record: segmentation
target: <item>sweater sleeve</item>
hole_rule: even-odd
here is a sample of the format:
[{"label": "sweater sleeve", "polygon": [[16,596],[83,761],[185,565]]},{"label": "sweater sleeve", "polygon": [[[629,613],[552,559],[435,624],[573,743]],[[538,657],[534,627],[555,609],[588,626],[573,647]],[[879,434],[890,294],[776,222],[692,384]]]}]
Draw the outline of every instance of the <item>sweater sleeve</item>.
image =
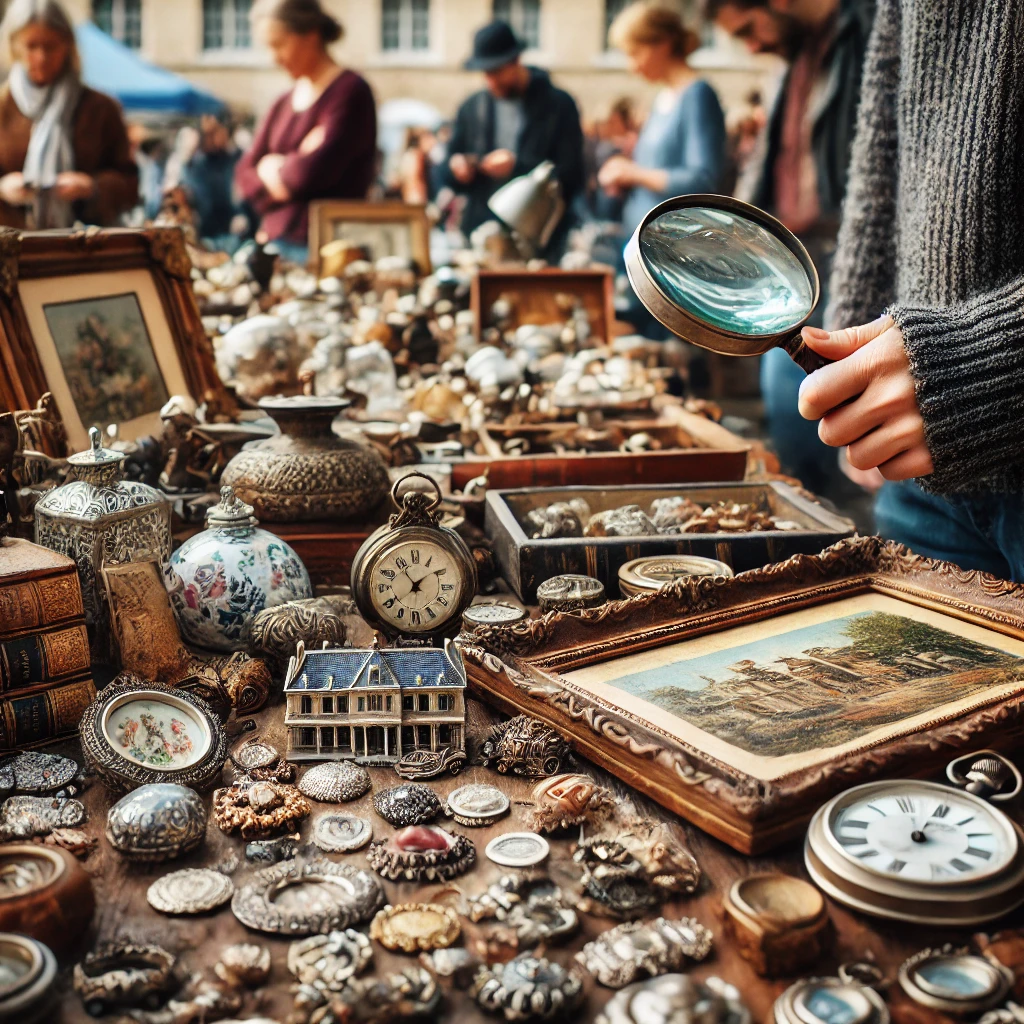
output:
[{"label": "sweater sleeve", "polygon": [[85,215],[88,222],[103,225],[113,225],[118,223],[118,218],[136,205],[139,197],[139,183],[138,168],[132,157],[126,128],[119,108],[112,100],[104,102],[102,122],[97,126],[103,141],[102,167],[95,174],[96,191],[94,197],[86,204]]},{"label": "sweater sleeve", "polygon": [[339,95],[333,102],[327,103],[318,118],[317,126],[323,129],[325,134],[321,144],[308,153],[296,151],[289,154],[282,165],[280,176],[292,199],[303,202],[322,197],[327,189],[342,178],[353,161],[376,147],[376,113],[373,94],[365,80],[358,78],[350,87],[339,91]]},{"label": "sweater sleeve", "polygon": [[1024,321],[1024,275],[998,288],[946,307],[917,307],[907,304],[892,305],[888,311],[902,331],[916,386],[917,401],[925,424],[925,437],[935,472],[919,482],[928,490],[947,495],[977,491],[983,487],[1010,492],[1018,490],[1024,475],[1024,452],[1020,444],[1020,426],[1024,419]]},{"label": "sweater sleeve", "polygon": [[235,183],[241,198],[248,202],[257,215],[262,216],[276,205],[269,195],[256,170],[258,163],[269,151],[269,141],[271,128],[280,106],[276,102],[259,125],[250,148],[240,157],[235,170]]},{"label": "sweater sleeve", "polygon": [[830,300],[825,316],[825,326],[831,330],[872,322],[895,297],[895,221],[897,178],[897,105],[900,65],[900,19],[899,0],[880,0],[865,59],[856,135],[852,150],[849,180],[829,290]]},{"label": "sweater sleeve", "polygon": [[663,198],[694,193],[714,193],[720,189],[725,167],[726,134],[724,114],[714,89],[705,82],[698,82],[688,90],[680,111],[681,150],[679,164],[668,168],[668,182]]}]

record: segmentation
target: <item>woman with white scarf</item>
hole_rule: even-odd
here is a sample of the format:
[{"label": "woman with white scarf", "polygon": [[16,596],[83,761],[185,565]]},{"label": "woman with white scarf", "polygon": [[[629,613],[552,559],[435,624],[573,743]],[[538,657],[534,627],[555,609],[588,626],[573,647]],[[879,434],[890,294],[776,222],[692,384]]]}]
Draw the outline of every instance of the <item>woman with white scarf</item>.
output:
[{"label": "woman with white scarf", "polygon": [[7,83],[0,91],[0,225],[40,229],[69,227],[79,220],[89,224],[112,225],[138,202],[138,176],[121,113],[116,101],[83,85],[73,26],[62,6],[55,0],[13,0],[3,21],[3,34],[9,39],[13,63]]}]

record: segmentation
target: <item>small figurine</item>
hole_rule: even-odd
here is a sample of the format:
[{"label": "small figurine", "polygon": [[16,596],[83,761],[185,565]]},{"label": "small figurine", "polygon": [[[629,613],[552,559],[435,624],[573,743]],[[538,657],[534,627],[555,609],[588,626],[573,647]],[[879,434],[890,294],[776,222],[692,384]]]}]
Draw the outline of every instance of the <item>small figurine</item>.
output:
[{"label": "small figurine", "polygon": [[493,728],[482,749],[482,762],[485,766],[492,767],[499,773],[538,777],[551,776],[560,772],[569,753],[569,746],[558,733],[542,723],[525,715],[520,715]]}]

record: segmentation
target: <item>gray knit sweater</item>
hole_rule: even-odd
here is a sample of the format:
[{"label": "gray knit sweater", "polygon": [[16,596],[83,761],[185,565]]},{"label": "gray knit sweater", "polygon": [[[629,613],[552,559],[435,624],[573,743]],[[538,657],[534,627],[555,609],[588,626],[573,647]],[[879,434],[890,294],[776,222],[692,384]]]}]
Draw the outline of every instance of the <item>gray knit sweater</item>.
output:
[{"label": "gray knit sweater", "polygon": [[903,331],[935,472],[921,483],[938,494],[1018,493],[1024,490],[1024,86],[1024,0],[880,0],[865,67],[861,105],[826,322],[832,328],[868,323],[887,308]]}]

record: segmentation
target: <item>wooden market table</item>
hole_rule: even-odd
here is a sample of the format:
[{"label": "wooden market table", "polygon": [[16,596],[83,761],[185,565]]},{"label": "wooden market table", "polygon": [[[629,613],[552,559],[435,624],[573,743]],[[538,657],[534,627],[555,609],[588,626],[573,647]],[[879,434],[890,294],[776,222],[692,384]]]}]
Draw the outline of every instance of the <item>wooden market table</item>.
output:
[{"label": "wooden market table", "polygon": [[[257,869],[244,862],[244,840],[224,835],[211,821],[205,845],[185,858],[155,865],[128,864],[103,840],[83,863],[94,884],[97,908],[91,929],[81,942],[78,955],[113,940],[160,944],[179,956],[184,971],[213,980],[212,967],[224,945],[250,941],[270,947],[274,963],[270,984],[258,994],[249,994],[240,1017],[266,1016],[284,1023],[292,1010],[291,977],[284,964],[289,940],[251,932],[235,919],[228,907],[199,917],[167,917],[149,907],[145,892],[155,878],[182,867],[217,866],[235,853],[240,864],[231,876],[238,887]],[[684,823],[691,849],[704,874],[696,895],[663,905],[662,914],[670,919],[691,915],[712,930],[716,941],[709,959],[691,970],[696,978],[717,974],[740,989],[757,1023],[769,1021],[772,1003],[793,979],[769,981],[758,978],[723,935],[721,898],[735,879],[758,871],[779,870],[806,878],[801,849],[795,843],[770,856],[749,859]],[[871,960],[892,980],[901,961],[925,947],[951,941],[962,945],[970,939],[969,930],[943,930],[874,921],[826,901],[837,933],[834,953],[807,974],[830,975],[840,962]],[[478,849],[477,866],[452,884],[475,896],[506,871],[484,858],[483,848],[494,835],[522,829],[533,781],[503,776],[481,766],[469,765],[457,778],[446,776],[429,783],[441,797],[467,782],[488,782],[501,788],[512,800],[511,814],[491,828],[457,830],[470,836]],[[615,820],[635,815],[648,820],[679,820],[583,759],[578,769],[612,789],[617,799],[617,818],[603,830],[613,835]],[[357,801],[340,806],[373,822],[375,840],[393,832],[372,809],[372,792],[400,782],[391,769],[370,768],[374,788]],[[439,1020],[470,1024],[498,1020],[479,1011],[468,995],[442,982],[445,995]],[[581,928],[570,942],[547,950],[548,957],[568,966],[584,942],[619,922],[581,914]],[[948,1018],[910,1003],[894,984],[888,993],[894,1024],[951,1024]],[[579,874],[571,860],[573,837],[551,840],[550,876],[570,892]],[[472,697],[467,702],[471,761],[491,726],[502,716]],[[102,836],[108,807],[114,802],[99,782],[93,782],[82,796],[90,817],[85,827],[93,835]],[[283,703],[276,702],[255,716],[259,729],[246,736],[262,736],[284,751]],[[62,965],[62,1024],[84,1024],[90,1020],[70,985],[70,960]],[[426,900],[446,886],[383,882],[390,903]],[[576,1019],[590,1022],[613,992],[587,979],[585,1002]],[[383,972],[416,963],[415,957],[388,952],[375,943],[372,971]],[[302,825],[302,838],[309,839],[312,818],[335,806],[314,803],[312,815]],[[331,858],[365,866],[365,850]],[[1004,928],[1024,925],[1024,913],[1018,911],[1000,924]],[[52,748],[79,760],[77,741]],[[362,644],[364,625],[349,629],[352,642]],[[114,1014],[105,1020],[125,1019]]]}]

